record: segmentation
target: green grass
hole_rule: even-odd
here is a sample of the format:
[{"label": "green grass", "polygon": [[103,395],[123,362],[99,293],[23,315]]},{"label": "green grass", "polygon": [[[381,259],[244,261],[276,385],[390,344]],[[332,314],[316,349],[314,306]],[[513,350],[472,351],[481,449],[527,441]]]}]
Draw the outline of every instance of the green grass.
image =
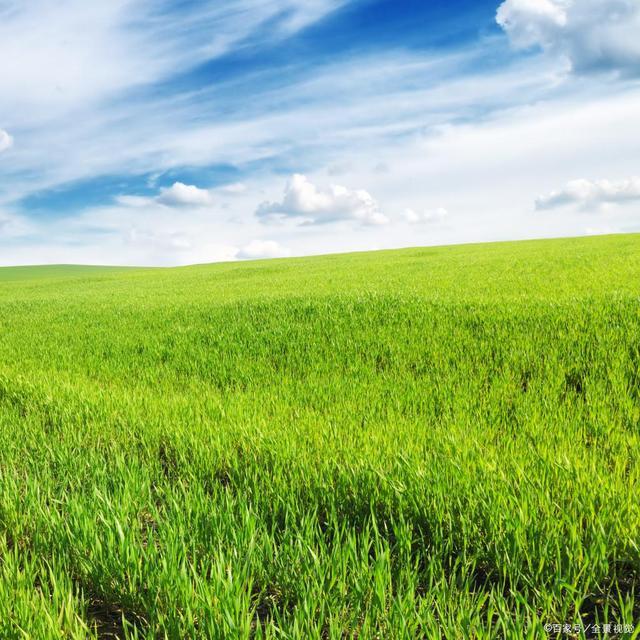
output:
[{"label": "green grass", "polygon": [[0,638],[35,638],[541,638],[546,623],[636,625],[620,637],[637,637],[640,620],[640,235],[477,245],[168,269],[105,270],[66,267],[0,270]]},{"label": "green grass", "polygon": [[117,273],[131,270],[130,268],[122,267],[109,267],[74,265],[52,265],[48,266],[32,266],[8,267],[0,268],[0,283],[15,281],[55,279],[71,277],[94,276]]}]

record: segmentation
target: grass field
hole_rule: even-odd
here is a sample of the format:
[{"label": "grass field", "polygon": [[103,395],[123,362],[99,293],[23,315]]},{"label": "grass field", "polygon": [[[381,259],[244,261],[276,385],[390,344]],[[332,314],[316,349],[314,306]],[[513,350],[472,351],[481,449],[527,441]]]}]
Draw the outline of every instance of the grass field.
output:
[{"label": "grass field", "polygon": [[592,637],[572,625],[610,624],[620,638],[640,636],[640,235],[435,248],[156,270],[65,267],[0,269],[0,638],[533,638],[545,637],[547,624],[572,624],[571,637]]}]

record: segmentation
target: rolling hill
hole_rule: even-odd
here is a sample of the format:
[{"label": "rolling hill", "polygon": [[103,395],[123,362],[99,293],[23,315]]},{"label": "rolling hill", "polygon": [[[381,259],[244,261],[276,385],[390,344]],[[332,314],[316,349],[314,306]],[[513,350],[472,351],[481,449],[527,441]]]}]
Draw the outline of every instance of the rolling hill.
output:
[{"label": "rolling hill", "polygon": [[4,638],[540,638],[549,624],[567,624],[578,638],[587,626],[608,624],[621,637],[632,637],[640,615],[640,234],[602,237],[457,246],[159,269],[54,266],[0,269],[0,636]]}]

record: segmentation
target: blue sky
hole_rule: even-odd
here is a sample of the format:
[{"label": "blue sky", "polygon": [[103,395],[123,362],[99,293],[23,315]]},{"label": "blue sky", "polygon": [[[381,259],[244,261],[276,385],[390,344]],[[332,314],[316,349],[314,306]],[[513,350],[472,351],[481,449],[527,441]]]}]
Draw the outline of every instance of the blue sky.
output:
[{"label": "blue sky", "polygon": [[421,0],[113,0],[107,4],[73,0],[0,0],[0,264],[79,263],[166,265],[461,242],[634,231],[640,230],[640,173],[637,141],[640,137],[640,3],[636,0]]}]

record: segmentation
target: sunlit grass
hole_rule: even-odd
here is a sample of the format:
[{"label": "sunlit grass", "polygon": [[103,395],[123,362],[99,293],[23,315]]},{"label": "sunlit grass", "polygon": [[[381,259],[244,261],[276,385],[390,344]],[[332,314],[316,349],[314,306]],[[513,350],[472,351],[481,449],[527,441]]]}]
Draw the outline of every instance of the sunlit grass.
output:
[{"label": "sunlit grass", "polygon": [[640,511],[640,236],[613,237],[452,247],[159,270],[51,268],[0,271],[0,638],[67,638],[103,637],[142,638],[539,638],[546,623],[639,625]]}]

